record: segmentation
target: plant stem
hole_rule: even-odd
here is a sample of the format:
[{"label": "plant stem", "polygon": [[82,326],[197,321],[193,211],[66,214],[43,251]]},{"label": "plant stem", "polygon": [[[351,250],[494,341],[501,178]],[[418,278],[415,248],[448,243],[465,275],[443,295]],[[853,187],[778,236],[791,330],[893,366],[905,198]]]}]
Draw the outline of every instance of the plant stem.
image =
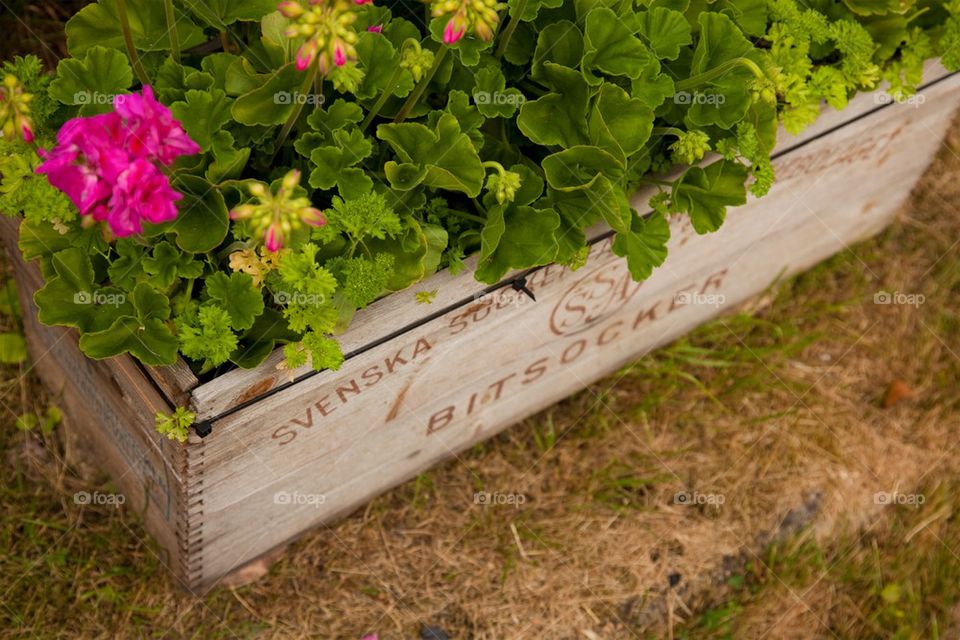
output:
[{"label": "plant stem", "polygon": [[227,33],[225,30],[219,32],[219,37],[223,51],[229,53],[231,48],[229,38]]},{"label": "plant stem", "polygon": [[725,62],[705,72],[677,82],[675,86],[677,92],[689,90],[716,79],[722,76],[738,66],[743,66],[750,70],[756,77],[761,79],[765,77],[763,72],[755,62],[746,58],[740,57]]},{"label": "plant stem", "polygon": [[171,51],[174,61],[180,63],[181,56],[178,31],[177,33],[175,14],[172,0],[164,0],[164,4],[165,14],[171,46]]},{"label": "plant stem", "polygon": [[677,137],[681,137],[685,132],[675,127],[654,127],[651,132],[651,135],[655,135],[664,136],[671,135]]},{"label": "plant stem", "polygon": [[477,222],[481,224],[486,224],[486,219],[478,215],[471,214],[466,212],[459,211],[451,209],[447,209],[447,212],[456,216],[472,221]]},{"label": "plant stem", "polygon": [[142,85],[149,85],[150,81],[143,67],[135,47],[127,13],[126,0],[116,0],[117,12],[126,49],[134,70]]},{"label": "plant stem", "polygon": [[504,55],[510,40],[517,27],[526,8],[528,0],[519,0],[515,14],[511,16],[510,21],[502,35],[496,51],[495,56],[498,60]]},{"label": "plant stem", "polygon": [[[304,106],[304,101],[298,99],[294,99],[293,110],[281,130],[274,152],[275,157],[285,142],[297,120],[301,114]],[[309,71],[305,73],[305,77],[300,89],[299,95],[305,95],[311,90],[317,71],[317,65],[311,63]]]},{"label": "plant stem", "polygon": [[403,122],[422,97],[427,87],[432,80],[444,58],[448,50],[447,45],[441,45],[434,58],[434,62],[431,68],[425,76],[420,81],[401,108],[394,120],[395,123]]},{"label": "plant stem", "polygon": [[392,95],[400,81],[404,69],[398,65],[394,71],[385,89],[377,101],[373,106],[360,126],[360,132],[365,131]]}]

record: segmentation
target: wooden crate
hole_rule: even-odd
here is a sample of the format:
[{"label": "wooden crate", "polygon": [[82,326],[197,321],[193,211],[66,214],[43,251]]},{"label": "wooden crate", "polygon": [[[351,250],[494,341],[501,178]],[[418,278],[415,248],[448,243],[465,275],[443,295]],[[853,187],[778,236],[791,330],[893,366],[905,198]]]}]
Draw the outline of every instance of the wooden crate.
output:
[{"label": "wooden crate", "polygon": [[[769,196],[732,211],[719,233],[697,237],[684,217],[673,220],[669,259],[647,282],[633,283],[622,260],[612,255],[608,233],[597,230],[587,265],[576,272],[554,265],[513,276],[496,288],[476,283],[471,268],[456,276],[442,271],[409,290],[386,297],[360,313],[341,341],[348,358],[339,372],[280,371],[278,352],[256,370],[234,370],[201,385],[184,364],[162,369],[145,368],[126,357],[95,363],[81,356],[73,332],[39,325],[30,297],[42,281],[35,266],[20,262],[14,245],[16,227],[8,221],[3,233],[20,284],[29,341],[36,370],[54,390],[61,391],[74,424],[102,453],[103,464],[135,509],[145,514],[147,528],[168,552],[167,565],[186,588],[202,592],[233,571],[315,527],[343,516],[378,494],[580,389],[769,287],[775,280],[803,270],[886,227],[936,152],[960,98],[960,79],[931,64],[921,97],[899,105],[878,94],[859,95],[845,112],[828,112],[801,137],[782,136],[775,163],[779,180]],[[153,431],[154,412],[188,404],[199,416],[198,428],[185,446],[162,439]],[[437,291],[433,304],[416,304],[414,292]],[[512,286],[521,275],[536,301]]]}]

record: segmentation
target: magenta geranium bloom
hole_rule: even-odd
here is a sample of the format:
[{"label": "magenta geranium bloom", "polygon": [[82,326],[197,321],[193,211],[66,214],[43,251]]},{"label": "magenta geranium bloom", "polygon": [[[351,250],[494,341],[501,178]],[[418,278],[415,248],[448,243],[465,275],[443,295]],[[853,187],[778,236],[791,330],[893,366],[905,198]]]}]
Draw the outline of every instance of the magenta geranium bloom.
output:
[{"label": "magenta geranium bloom", "polygon": [[156,101],[150,87],[144,87],[141,94],[117,96],[114,100],[114,111],[106,114],[69,120],[58,132],[56,145],[51,151],[41,151],[44,161],[37,169],[37,173],[45,174],[52,185],[64,192],[85,216],[90,215],[93,220],[106,222],[115,236],[122,237],[142,233],[142,222],[161,223],[176,219],[176,202],[183,197],[172,188],[167,177],[159,167],[171,165],[179,156],[197,154],[201,149],[186,133],[167,107]]}]

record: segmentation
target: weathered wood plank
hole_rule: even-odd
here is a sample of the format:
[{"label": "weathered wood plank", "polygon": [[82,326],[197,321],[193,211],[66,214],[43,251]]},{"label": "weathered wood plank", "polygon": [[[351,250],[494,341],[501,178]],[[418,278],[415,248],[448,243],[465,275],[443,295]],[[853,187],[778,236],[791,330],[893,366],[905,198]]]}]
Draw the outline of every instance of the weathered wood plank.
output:
[{"label": "weathered wood plank", "polygon": [[633,359],[760,292],[779,277],[798,272],[886,226],[938,148],[960,93],[960,79],[953,77],[930,88],[923,106],[893,105],[780,157],[775,163],[781,180],[767,198],[732,211],[723,229],[712,236],[696,236],[684,218],[674,219],[669,261],[643,284],[632,283],[621,260],[610,253],[608,240],[596,243],[587,266],[576,272],[557,267],[542,268],[529,279],[536,303],[509,288],[442,315],[401,337],[350,359],[340,371],[320,373],[215,423],[213,435],[204,441],[202,538],[204,548],[197,580],[205,586],[239,565],[314,526],[335,519],[388,488],[601,378]]},{"label": "weathered wood plank", "polygon": [[153,417],[157,411],[170,412],[171,406],[150,382],[139,365],[127,356],[99,362],[90,360],[79,351],[76,332],[64,328],[44,326],[38,320],[32,294],[43,284],[37,265],[23,262],[16,245],[18,221],[0,216],[0,232],[17,280],[32,368],[64,406],[70,418],[69,426],[98,453],[98,462],[125,496],[127,507],[143,516],[146,528],[168,553],[163,560],[174,575],[189,585],[188,556],[183,541],[188,535],[184,514],[186,510],[188,479],[186,448],[162,438],[153,427]]},{"label": "weathered wood plank", "polygon": [[[481,295],[486,287],[473,278],[476,257],[466,260],[467,268],[457,276],[453,276],[447,271],[440,272],[407,290],[381,299],[358,313],[347,332],[338,338],[346,354],[362,349],[376,340],[402,327],[416,323],[437,311]],[[285,383],[311,373],[310,367],[303,367],[294,371],[283,371],[279,366],[284,360],[282,350],[278,349],[260,367],[251,370],[235,369],[195,388],[192,393],[191,406],[200,419],[210,419],[244,402],[248,402]],[[891,105],[883,92],[856,95],[846,110],[840,111],[826,108],[818,121],[799,136],[792,136],[781,130],[777,153],[786,153],[835,128],[881,108],[907,108],[911,105]],[[925,78],[928,82],[938,82],[951,75],[937,62],[933,60],[926,65]],[[437,291],[437,296],[432,305],[418,305],[413,303],[415,293],[421,291]],[[633,201],[638,210],[645,211],[651,191],[645,191],[637,194]],[[598,235],[604,231],[599,227],[594,233]]]}]

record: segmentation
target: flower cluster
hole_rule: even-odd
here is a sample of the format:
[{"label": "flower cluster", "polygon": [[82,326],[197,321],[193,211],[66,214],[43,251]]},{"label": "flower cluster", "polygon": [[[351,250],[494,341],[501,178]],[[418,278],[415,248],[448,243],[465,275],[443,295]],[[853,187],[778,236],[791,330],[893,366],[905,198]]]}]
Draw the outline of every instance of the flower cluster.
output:
[{"label": "flower cluster", "polygon": [[141,94],[120,95],[114,98],[114,111],[96,116],[76,118],[68,121],[57,134],[57,143],[53,150],[40,152],[45,161],[36,169],[37,173],[45,174],[52,185],[64,192],[78,208],[81,214],[96,222],[106,221],[113,236],[123,237],[141,233],[143,221],[158,224],[175,219],[177,215],[176,202],[183,197],[172,188],[160,165],[169,166],[178,156],[197,154],[201,149],[186,133],[167,108],[155,100],[151,88],[145,85]]},{"label": "flower cluster", "polygon": [[432,8],[432,17],[437,18],[450,16],[443,32],[443,39],[446,44],[454,44],[464,37],[469,29],[482,40],[489,41],[493,39],[499,20],[498,10],[505,6],[496,0],[434,0]]},{"label": "flower cluster", "polygon": [[27,142],[32,142],[34,138],[30,117],[30,106],[33,96],[25,91],[18,79],[13,74],[6,74],[0,87],[0,131],[4,137],[9,138],[19,136]]},{"label": "flower cluster", "polygon": [[357,59],[355,47],[358,37],[353,27],[358,17],[357,7],[372,2],[372,0],[284,0],[278,4],[278,10],[286,17],[294,22],[286,32],[286,36],[292,39],[305,37],[306,41],[298,50],[296,58],[297,69],[302,71],[306,69],[316,60],[320,74],[325,76],[335,67],[341,67]]},{"label": "flower cluster", "polygon": [[279,188],[275,193],[263,183],[254,181],[248,185],[249,194],[260,200],[258,204],[242,204],[231,210],[230,218],[236,220],[246,220],[254,233],[263,237],[265,247],[268,251],[275,252],[280,250],[289,234],[305,226],[323,226],[326,221],[321,211],[313,207],[307,196],[297,194],[301,179],[301,173],[297,170],[292,170],[283,177]]}]

